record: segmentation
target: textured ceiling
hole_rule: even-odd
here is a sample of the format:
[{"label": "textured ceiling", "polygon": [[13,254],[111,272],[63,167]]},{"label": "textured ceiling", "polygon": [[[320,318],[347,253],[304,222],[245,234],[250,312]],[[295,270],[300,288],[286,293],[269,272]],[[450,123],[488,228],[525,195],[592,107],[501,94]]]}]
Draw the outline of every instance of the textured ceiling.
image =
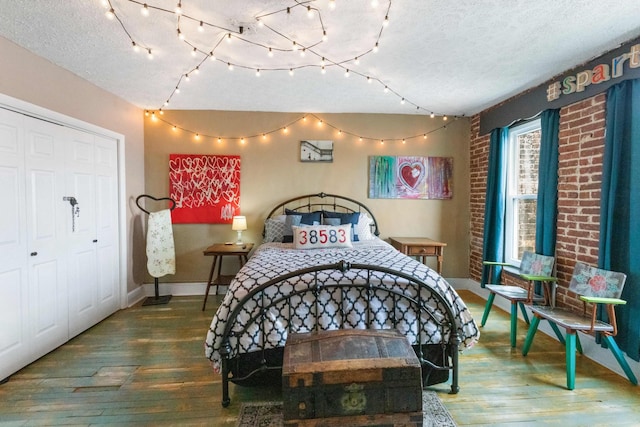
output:
[{"label": "textured ceiling", "polygon": [[[440,0],[335,0],[335,9],[331,9],[329,0],[302,1],[254,0],[221,1],[209,0],[183,0],[181,17],[174,10],[179,0],[147,0],[149,16],[141,14],[143,0],[0,0],[0,35],[143,109],[159,109],[169,99],[166,109],[195,109],[290,112],[342,112],[470,115],[480,111],[618,46],[623,42],[639,36],[640,0]],[[153,59],[148,59],[145,49],[135,54],[131,41],[152,51]],[[293,49],[293,42],[306,48],[305,57]],[[104,13],[112,7],[117,18],[109,20]],[[327,64],[324,75],[321,71],[322,56]],[[205,31],[197,31],[201,20]],[[177,38],[178,27],[185,38]],[[216,60],[207,59],[213,50]],[[390,25],[382,26],[387,15]],[[323,30],[329,38],[323,41]],[[372,52],[378,42],[378,53]]]}]

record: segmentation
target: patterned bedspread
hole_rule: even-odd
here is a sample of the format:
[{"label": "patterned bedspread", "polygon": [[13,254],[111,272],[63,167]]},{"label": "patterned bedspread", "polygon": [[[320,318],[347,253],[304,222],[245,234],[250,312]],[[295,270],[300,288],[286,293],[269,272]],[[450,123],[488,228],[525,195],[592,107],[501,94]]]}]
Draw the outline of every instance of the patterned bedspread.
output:
[{"label": "patterned bedspread", "polygon": [[[297,250],[289,243],[266,243],[260,246],[235,277],[212,321],[205,341],[205,354],[212,362],[215,370],[219,372],[221,360],[220,351],[221,339],[229,315],[240,301],[251,289],[283,274],[311,266],[336,263],[342,261],[387,267],[416,277],[435,289],[449,302],[456,318],[458,333],[463,345],[470,348],[479,338],[479,330],[465,304],[452,287],[435,271],[398,251],[390,245],[379,239],[353,243],[353,248]],[[374,313],[373,321],[377,328],[392,328],[390,318],[399,323],[393,325],[406,334],[412,344],[418,343],[418,333],[423,344],[443,342],[442,330],[434,326],[425,330],[424,323],[429,322],[423,319],[420,333],[411,307],[404,307],[385,297],[373,297],[368,305],[362,292],[345,293],[335,289],[324,291],[317,297],[322,300],[319,306],[301,298],[294,308],[271,309],[264,320],[267,324],[265,329],[255,326],[249,329],[249,333],[239,338],[238,347],[234,349],[235,353],[246,353],[257,350],[264,341],[265,348],[284,347],[290,323],[293,331],[305,332],[315,329],[315,311],[320,307],[321,312],[318,320],[321,329],[352,328],[364,327],[366,307]],[[405,280],[382,272],[376,272],[376,278],[387,287],[397,289],[414,296],[416,292]],[[340,272],[319,274],[319,280],[329,283],[335,283],[335,276],[340,276],[342,284],[345,276],[348,281],[363,281],[364,277],[358,277],[358,271],[349,270],[344,275]],[[288,281],[270,290],[263,298],[274,299],[301,285]],[[240,314],[240,319],[248,319],[259,311],[256,304],[248,304]],[[436,307],[438,302],[432,298],[426,304]],[[303,277],[301,282],[310,282]]]}]

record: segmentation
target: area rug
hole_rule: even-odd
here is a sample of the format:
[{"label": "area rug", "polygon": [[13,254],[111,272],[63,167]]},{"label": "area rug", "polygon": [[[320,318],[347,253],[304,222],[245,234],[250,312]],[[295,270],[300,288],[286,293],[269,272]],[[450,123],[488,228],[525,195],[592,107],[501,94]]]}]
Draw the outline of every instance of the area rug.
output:
[{"label": "area rug", "polygon": [[[282,402],[251,402],[242,404],[238,420],[237,427],[283,427]],[[435,391],[423,391],[423,410],[424,414],[423,427],[454,427],[457,425]]]}]

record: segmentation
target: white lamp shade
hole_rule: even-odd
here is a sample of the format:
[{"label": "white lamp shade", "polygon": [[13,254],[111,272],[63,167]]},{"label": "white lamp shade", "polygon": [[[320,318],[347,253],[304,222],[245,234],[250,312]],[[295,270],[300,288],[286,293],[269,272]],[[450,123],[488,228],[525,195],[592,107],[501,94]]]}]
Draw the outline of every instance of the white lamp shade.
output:
[{"label": "white lamp shade", "polygon": [[242,231],[247,229],[247,225],[246,218],[245,216],[234,216],[233,219],[232,226],[232,230],[237,231]]}]

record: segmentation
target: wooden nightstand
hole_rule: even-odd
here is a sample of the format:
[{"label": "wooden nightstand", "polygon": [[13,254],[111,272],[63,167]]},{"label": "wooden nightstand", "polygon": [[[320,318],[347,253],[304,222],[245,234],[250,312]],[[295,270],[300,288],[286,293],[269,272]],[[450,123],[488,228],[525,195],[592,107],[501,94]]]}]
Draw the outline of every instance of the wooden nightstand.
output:
[{"label": "wooden nightstand", "polygon": [[448,244],[435,241],[428,238],[406,237],[391,237],[389,239],[391,244],[399,251],[407,255],[417,257],[424,265],[426,257],[437,257],[437,272],[441,275],[443,259],[443,248]]},{"label": "wooden nightstand", "polygon": [[[213,256],[212,264],[206,288],[202,310],[204,312],[211,285],[216,287],[215,291],[217,296],[219,285],[228,286],[236,275],[222,275],[221,271],[222,260],[224,256],[238,256],[241,266],[248,261],[248,253],[253,249],[254,243],[246,243],[242,245],[218,243],[208,247],[202,252],[206,256]],[[214,279],[214,272],[216,274]]]}]

